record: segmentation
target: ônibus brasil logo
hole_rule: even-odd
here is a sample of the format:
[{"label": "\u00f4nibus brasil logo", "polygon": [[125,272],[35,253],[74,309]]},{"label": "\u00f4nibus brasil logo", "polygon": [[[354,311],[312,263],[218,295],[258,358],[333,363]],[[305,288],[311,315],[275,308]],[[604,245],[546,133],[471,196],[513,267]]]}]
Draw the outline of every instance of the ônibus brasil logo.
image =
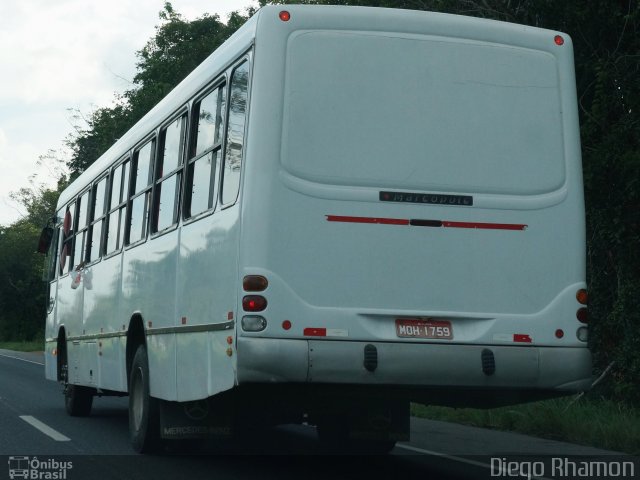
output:
[{"label": "\u00f4nibus brasil logo", "polygon": [[45,460],[41,460],[37,457],[19,456],[10,456],[8,460],[9,476],[10,480],[17,479],[42,480],[67,480],[67,471],[73,468],[71,461],[61,461],[49,458]]}]

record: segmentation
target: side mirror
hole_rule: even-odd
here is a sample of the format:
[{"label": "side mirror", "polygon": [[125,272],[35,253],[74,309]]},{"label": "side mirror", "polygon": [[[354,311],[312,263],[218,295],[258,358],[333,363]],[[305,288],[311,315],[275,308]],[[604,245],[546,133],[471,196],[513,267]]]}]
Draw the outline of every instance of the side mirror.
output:
[{"label": "side mirror", "polygon": [[42,231],[39,240],[38,245],[37,252],[45,255],[48,251],[53,237],[54,231],[52,227],[46,226]]}]

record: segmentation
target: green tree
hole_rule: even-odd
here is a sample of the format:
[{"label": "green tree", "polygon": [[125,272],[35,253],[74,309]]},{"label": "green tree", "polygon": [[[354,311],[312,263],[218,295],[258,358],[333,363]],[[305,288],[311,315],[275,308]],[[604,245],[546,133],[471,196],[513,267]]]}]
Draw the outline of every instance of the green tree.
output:
[{"label": "green tree", "polygon": [[40,233],[40,229],[25,219],[17,222],[8,227],[0,227],[0,338],[7,341],[33,340],[37,333],[43,329],[44,323],[44,310],[45,294],[41,279],[43,263],[42,257],[34,253]]},{"label": "green tree", "polygon": [[155,35],[138,54],[138,71],[134,79],[134,88],[116,97],[114,106],[99,108],[89,115],[84,128],[76,128],[76,132],[66,142],[71,151],[70,159],[66,162],[70,172],[70,178],[62,174],[58,167],[59,160],[57,152],[50,152],[39,160],[52,169],[52,175],[59,177],[58,186],[52,189],[36,185],[13,192],[11,196],[24,212],[24,218],[7,227],[0,227],[0,338],[7,340],[30,340],[43,328],[45,315],[45,289],[42,283],[43,258],[35,252],[41,229],[54,214],[59,194],[69,182],[88,167],[228,37],[246,21],[247,17],[237,13],[232,14],[227,24],[220,22],[218,16],[205,15],[191,22],[184,20],[167,1],[160,15],[161,25],[157,27]]},{"label": "green tree", "polygon": [[166,2],[160,14],[161,24],[157,26],[155,36],[148,41],[144,48],[137,52],[137,72],[133,80],[133,88],[116,97],[115,106],[98,108],[88,117],[86,129],[80,129],[67,142],[73,153],[68,163],[72,178],[76,177],[96,160],[128,130],[246,21],[253,12],[249,10],[246,17],[236,12],[232,13],[226,24],[220,21],[218,15],[205,15],[193,21],[188,21],[175,11],[170,3]]}]

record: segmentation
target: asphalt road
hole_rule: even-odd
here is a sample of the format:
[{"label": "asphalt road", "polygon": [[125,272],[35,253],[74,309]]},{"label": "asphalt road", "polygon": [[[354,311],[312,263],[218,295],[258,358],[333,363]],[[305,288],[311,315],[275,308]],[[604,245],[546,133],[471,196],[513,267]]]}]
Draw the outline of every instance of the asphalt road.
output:
[{"label": "asphalt road", "polygon": [[[0,350],[0,461],[0,479],[23,474],[28,478],[93,479],[271,479],[395,479],[472,479],[499,478],[500,474],[491,476],[491,457],[510,461],[522,458],[529,461],[561,456],[583,455],[587,458],[615,453],[520,435],[413,418],[411,428],[412,442],[399,444],[388,456],[335,457],[320,456],[321,450],[314,427],[305,426],[286,426],[256,434],[237,445],[206,444],[196,449],[169,448],[161,455],[145,456],[136,454],[130,449],[128,437],[127,398],[105,397],[95,399],[91,416],[87,418],[67,417],[64,407],[61,385],[44,379],[43,356],[37,353],[23,353]],[[27,461],[36,474],[23,471]]]}]

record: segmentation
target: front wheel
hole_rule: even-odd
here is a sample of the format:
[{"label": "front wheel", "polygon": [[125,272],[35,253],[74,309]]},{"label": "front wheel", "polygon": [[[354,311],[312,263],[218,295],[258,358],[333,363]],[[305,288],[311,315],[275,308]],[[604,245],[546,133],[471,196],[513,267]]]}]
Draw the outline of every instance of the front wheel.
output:
[{"label": "front wheel", "polygon": [[158,400],[150,396],[148,359],[145,345],[140,345],[137,350],[132,363],[129,385],[129,422],[130,438],[133,449],[139,453],[149,453],[157,450],[160,445],[160,429]]},{"label": "front wheel", "polygon": [[68,381],[68,360],[66,350],[66,345],[60,349],[59,365],[60,371],[59,378],[64,387],[65,409],[70,416],[84,417],[90,415],[93,401],[93,396],[94,390],[88,387],[70,384]]}]

